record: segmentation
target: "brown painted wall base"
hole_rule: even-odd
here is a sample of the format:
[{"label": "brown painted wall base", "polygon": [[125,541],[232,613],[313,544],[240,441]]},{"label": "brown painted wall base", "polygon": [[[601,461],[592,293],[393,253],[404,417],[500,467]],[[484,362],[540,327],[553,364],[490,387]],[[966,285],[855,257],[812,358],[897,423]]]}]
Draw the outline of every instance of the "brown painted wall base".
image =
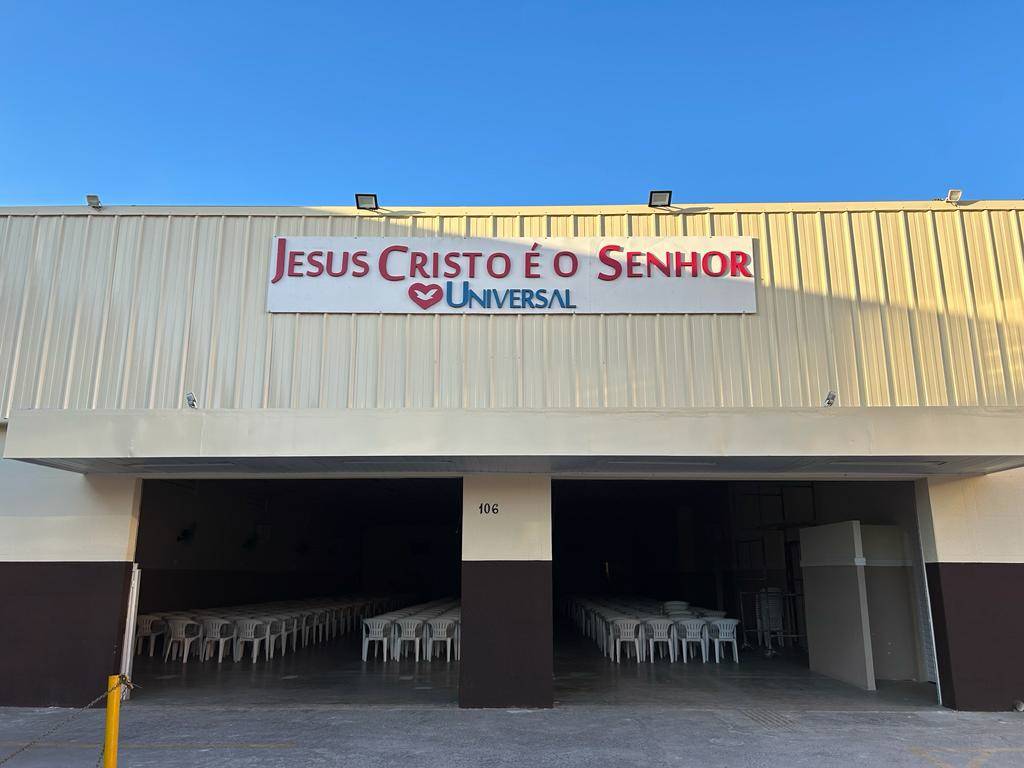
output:
[{"label": "brown painted wall base", "polygon": [[122,562],[77,563],[73,562],[0,562],[0,615],[3,625],[0,631],[0,706],[82,706],[104,691],[107,675],[118,673],[132,563]]},{"label": "brown painted wall base", "polygon": [[927,563],[926,568],[934,626],[936,650],[943,703],[952,709],[979,711],[1008,711],[1015,700],[1024,700],[1024,657],[1019,649],[1024,634],[1024,611],[1019,607],[1024,593],[1024,564],[958,563]]},{"label": "brown painted wall base", "polygon": [[465,708],[491,708],[514,707],[548,708],[553,706],[552,578],[551,561],[464,561],[462,565],[462,650],[460,672],[459,705]]}]

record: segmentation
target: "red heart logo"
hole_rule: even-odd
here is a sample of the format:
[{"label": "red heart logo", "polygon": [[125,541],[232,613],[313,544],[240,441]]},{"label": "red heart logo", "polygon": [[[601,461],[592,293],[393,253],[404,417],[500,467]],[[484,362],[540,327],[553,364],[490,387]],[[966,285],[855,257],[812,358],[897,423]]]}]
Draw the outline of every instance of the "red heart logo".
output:
[{"label": "red heart logo", "polygon": [[443,290],[440,285],[434,284],[416,283],[409,285],[408,294],[411,299],[423,309],[425,310],[440,301],[443,295]]}]

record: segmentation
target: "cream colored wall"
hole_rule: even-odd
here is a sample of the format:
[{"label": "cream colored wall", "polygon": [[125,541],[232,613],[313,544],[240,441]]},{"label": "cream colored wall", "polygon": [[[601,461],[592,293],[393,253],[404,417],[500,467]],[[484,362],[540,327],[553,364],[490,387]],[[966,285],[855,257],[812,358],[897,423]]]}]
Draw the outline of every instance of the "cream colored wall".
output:
[{"label": "cream colored wall", "polygon": [[[975,201],[958,209],[938,201],[890,203],[696,205],[669,212],[634,206],[522,208],[406,208],[384,216],[341,208],[176,208],[110,207],[94,213],[82,207],[0,209],[0,418],[24,408],[182,408],[184,391],[193,391],[204,408],[469,408],[681,408],[818,407],[830,388],[839,391],[838,406],[1024,405],[1024,266],[1021,201]],[[266,314],[266,292],[270,243],[273,235],[474,236],[490,237],[744,235],[756,238],[757,314],[747,315],[465,316]]]},{"label": "cream colored wall", "polygon": [[[0,561],[125,561],[134,559],[141,482],[132,478],[112,476],[85,476],[0,458]],[[0,425],[0,457],[3,450],[7,430]]]},{"label": "cream colored wall", "polygon": [[1024,468],[977,477],[957,479],[931,478],[917,482],[918,513],[926,562],[1024,563]]},{"label": "cream colored wall", "polygon": [[801,554],[809,663],[809,669],[868,690],[876,690],[862,541],[859,521],[849,521],[800,529]]},{"label": "cream colored wall", "polygon": [[[541,475],[466,475],[463,480],[462,560],[467,561],[550,561],[552,557],[551,516],[551,482],[549,477]],[[479,504],[498,504],[498,514],[481,514]]]}]

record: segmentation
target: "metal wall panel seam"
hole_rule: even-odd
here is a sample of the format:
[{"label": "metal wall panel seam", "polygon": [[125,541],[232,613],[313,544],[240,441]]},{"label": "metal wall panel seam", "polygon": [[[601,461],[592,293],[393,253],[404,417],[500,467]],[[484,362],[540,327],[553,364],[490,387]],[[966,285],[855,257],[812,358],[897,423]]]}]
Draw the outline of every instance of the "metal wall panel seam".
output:
[{"label": "metal wall panel seam", "polygon": [[[23,289],[19,301],[18,319],[14,339],[14,348],[12,352],[10,373],[8,377],[8,387],[6,401],[1,415],[5,418],[9,417],[12,409],[19,371],[21,350],[27,311],[27,297],[34,271],[30,262],[26,269],[26,276]],[[39,217],[35,216],[33,220],[31,243],[29,251],[34,256],[37,246],[38,237]]]},{"label": "metal wall panel seam", "polygon": [[181,353],[179,357],[179,372],[176,407],[180,409],[186,406],[184,401],[193,309],[195,299],[194,292],[197,267],[199,216],[194,216],[188,244],[189,263],[186,281],[186,288],[183,327],[181,337]]},{"label": "metal wall panel seam", "polygon": [[132,285],[129,295],[129,311],[125,330],[124,351],[119,370],[117,402],[122,409],[127,407],[129,396],[129,389],[136,331],[136,325],[138,321],[138,296],[141,286],[141,275],[143,271],[143,255],[142,248],[146,222],[153,218],[144,216],[140,220],[134,246],[129,252],[129,258],[132,264]]},{"label": "metal wall panel seam", "polygon": [[162,330],[166,313],[162,305],[163,293],[169,261],[169,247],[173,222],[172,217],[168,216],[164,237],[159,283],[156,295],[159,301],[157,308],[153,352],[152,364],[148,373],[149,380],[147,407],[151,409],[156,407],[156,390],[159,379],[160,355],[163,335]]},{"label": "metal wall panel seam", "polygon": [[54,261],[46,303],[45,320],[39,357],[36,368],[37,381],[33,399],[33,408],[39,408],[48,367],[48,359],[55,307],[55,296],[58,284],[58,276],[63,273],[59,267],[58,262],[63,253],[66,219],[63,215],[59,219],[57,241],[53,257]]},{"label": "metal wall panel seam", "polygon": [[982,366],[981,359],[980,340],[978,336],[978,327],[980,320],[977,310],[973,271],[971,264],[970,252],[962,209],[956,208],[956,218],[958,234],[958,252],[967,283],[965,298],[968,312],[967,319],[975,377],[977,383],[979,404],[986,404],[990,403],[989,392],[989,383]]},{"label": "metal wall panel seam", "polygon": [[1007,317],[1003,284],[996,245],[992,219],[990,211],[984,210],[983,215],[986,250],[989,262],[992,266],[995,281],[993,302],[995,307],[997,340],[1003,374],[1006,397],[1006,404],[1013,404],[1017,402],[1017,394],[1011,368],[1011,360],[1007,350],[1006,332]]},{"label": "metal wall panel seam", "polygon": [[884,357],[887,366],[886,375],[886,382],[889,400],[888,405],[894,406],[899,404],[897,397],[895,385],[896,367],[893,357],[889,310],[892,305],[890,298],[888,279],[888,273],[885,262],[885,253],[882,238],[880,215],[878,211],[874,211],[871,215],[871,222],[875,253],[875,265],[879,271],[882,305],[882,310],[880,314]]},{"label": "metal wall panel seam", "polygon": [[775,301],[774,258],[772,250],[772,240],[768,212],[763,212],[759,217],[761,221],[761,240],[764,244],[766,262],[761,279],[764,285],[765,302],[770,305],[769,320],[772,344],[769,359],[771,363],[770,381],[772,393],[772,402],[776,404],[782,404],[782,387],[780,357],[780,332],[778,326],[777,305]]},{"label": "metal wall panel seam", "polygon": [[70,388],[69,383],[75,374],[75,367],[83,301],[86,294],[84,289],[86,266],[88,261],[93,217],[87,217],[83,245],[83,254],[77,278],[77,290],[71,330],[71,338],[69,347],[67,364],[64,369],[60,400],[62,409],[68,409],[70,402]]},{"label": "metal wall panel seam", "polygon": [[[1018,333],[1024,334],[1024,227],[1022,227],[1022,214],[1015,212],[1011,212],[1008,214],[1010,234],[1016,264],[1017,282],[1015,298],[1015,310],[1014,314],[1018,327]],[[1024,364],[1021,364],[1021,359],[1024,355],[1024,349],[1018,348],[1018,365],[1016,373],[1018,377],[1024,377]],[[1024,400],[1024,391],[1018,397],[1017,404],[1021,405]]]},{"label": "metal wall panel seam", "polygon": [[433,376],[433,387],[432,400],[434,408],[440,408],[441,402],[441,353],[442,347],[440,315],[435,314],[432,318],[434,345]]},{"label": "metal wall panel seam", "polygon": [[907,211],[899,211],[899,221],[901,241],[901,251],[907,271],[911,304],[909,308],[909,329],[912,357],[917,395],[915,405],[927,405],[928,393],[924,383],[924,373],[921,358],[918,318],[920,303],[918,292],[918,281],[909,230],[908,215]]},{"label": "metal wall panel seam", "polygon": [[[949,352],[951,363],[955,355],[960,360],[963,356],[962,329],[957,321],[961,321],[965,326],[968,322],[966,311],[958,316],[951,316],[949,309],[955,295],[950,284],[956,282],[956,271],[952,269],[952,274],[948,274],[946,260],[950,249],[949,245],[941,235],[939,227],[939,217],[931,213],[935,227],[936,251],[939,276],[941,281],[944,311],[942,317],[942,322],[946,329]],[[970,404],[971,398],[977,396],[979,384],[977,381],[972,358],[970,374],[974,378],[967,380],[966,375],[960,376],[961,366],[951,365],[949,372],[956,395],[953,404],[961,406]],[[969,354],[973,357],[970,338],[967,343]],[[968,390],[973,383],[973,394]]]},{"label": "metal wall panel seam", "polygon": [[[247,350],[247,327],[245,320],[246,299],[241,290],[235,293],[238,306],[238,335],[235,352],[234,372],[237,377],[244,369],[243,364],[244,356]],[[256,253],[252,246],[252,216],[247,216],[244,232],[243,241],[245,245],[242,261],[242,273],[238,286],[244,290],[247,280],[251,258],[249,254]],[[237,383],[232,386],[233,391],[232,398],[224,398],[231,406],[237,408],[242,407],[240,400],[242,391],[242,387]],[[323,371],[321,370],[321,383],[323,379]]]},{"label": "metal wall panel seam", "polygon": [[811,359],[809,354],[807,309],[806,304],[807,299],[804,289],[803,273],[800,240],[797,228],[796,214],[790,211],[787,215],[787,229],[794,272],[795,283],[792,288],[795,295],[797,304],[795,314],[797,327],[798,351],[800,362],[799,378],[800,382],[800,390],[804,404],[809,405],[815,400],[815,393],[812,393],[810,377]]},{"label": "metal wall panel seam", "polygon": [[220,216],[218,229],[212,298],[210,309],[210,320],[209,347],[207,351],[206,362],[203,378],[204,383],[201,402],[206,403],[206,407],[216,407],[217,403],[213,394],[213,372],[216,364],[219,335],[220,297],[222,281],[224,242],[226,226],[226,216]]},{"label": "metal wall panel seam", "polygon": [[[270,388],[271,383],[274,345],[273,344],[273,314],[267,313],[265,320],[265,339],[263,389],[262,393],[261,404],[261,408],[267,408],[269,404]],[[277,236],[280,232],[280,220],[278,216],[275,216],[273,222],[273,236]]]},{"label": "metal wall panel seam", "polygon": [[948,405],[962,405],[959,388],[954,378],[954,370],[952,365],[948,323],[948,304],[943,267],[939,253],[939,242],[937,224],[933,211],[927,211],[927,218],[930,241],[930,250],[938,281],[938,296],[940,300],[940,312],[938,318],[938,324],[943,364],[943,372],[946,384],[947,394]]},{"label": "metal wall panel seam", "polygon": [[357,315],[351,313],[349,328],[349,369],[347,381],[348,385],[348,394],[347,396],[348,408],[354,408],[357,382],[356,365],[357,367],[357,346],[358,342],[357,329]]},{"label": "metal wall panel seam", "polygon": [[864,369],[865,359],[861,337],[861,294],[857,264],[857,254],[854,237],[851,212],[847,211],[842,214],[846,248],[847,262],[850,268],[853,281],[853,300],[852,327],[854,342],[854,363],[859,395],[859,405],[873,405],[867,395],[867,386]]},{"label": "metal wall panel seam", "polygon": [[109,326],[109,317],[111,308],[114,277],[116,272],[117,258],[120,241],[121,218],[115,216],[111,247],[112,258],[103,303],[103,309],[96,355],[93,380],[89,399],[92,409],[96,409],[99,395],[99,386],[104,366]]},{"label": "metal wall panel seam", "polygon": [[[749,407],[753,405],[753,383],[752,379],[754,367],[750,364],[741,368],[740,380],[742,392],[743,405]],[[740,347],[744,350],[749,349],[751,344],[750,337],[751,324],[749,318],[744,317],[740,319],[739,326]],[[741,215],[733,213],[733,231],[740,236],[744,235]]]}]

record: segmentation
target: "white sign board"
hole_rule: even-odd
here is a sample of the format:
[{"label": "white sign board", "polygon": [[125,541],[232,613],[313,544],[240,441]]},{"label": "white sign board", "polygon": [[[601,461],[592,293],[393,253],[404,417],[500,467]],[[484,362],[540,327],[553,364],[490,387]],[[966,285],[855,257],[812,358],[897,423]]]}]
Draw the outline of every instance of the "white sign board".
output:
[{"label": "white sign board", "polygon": [[444,238],[275,236],[271,247],[267,306],[269,312],[306,313],[432,313],[436,314],[627,313],[752,313],[756,311],[756,282],[752,237],[600,237],[527,239],[517,238]]}]

